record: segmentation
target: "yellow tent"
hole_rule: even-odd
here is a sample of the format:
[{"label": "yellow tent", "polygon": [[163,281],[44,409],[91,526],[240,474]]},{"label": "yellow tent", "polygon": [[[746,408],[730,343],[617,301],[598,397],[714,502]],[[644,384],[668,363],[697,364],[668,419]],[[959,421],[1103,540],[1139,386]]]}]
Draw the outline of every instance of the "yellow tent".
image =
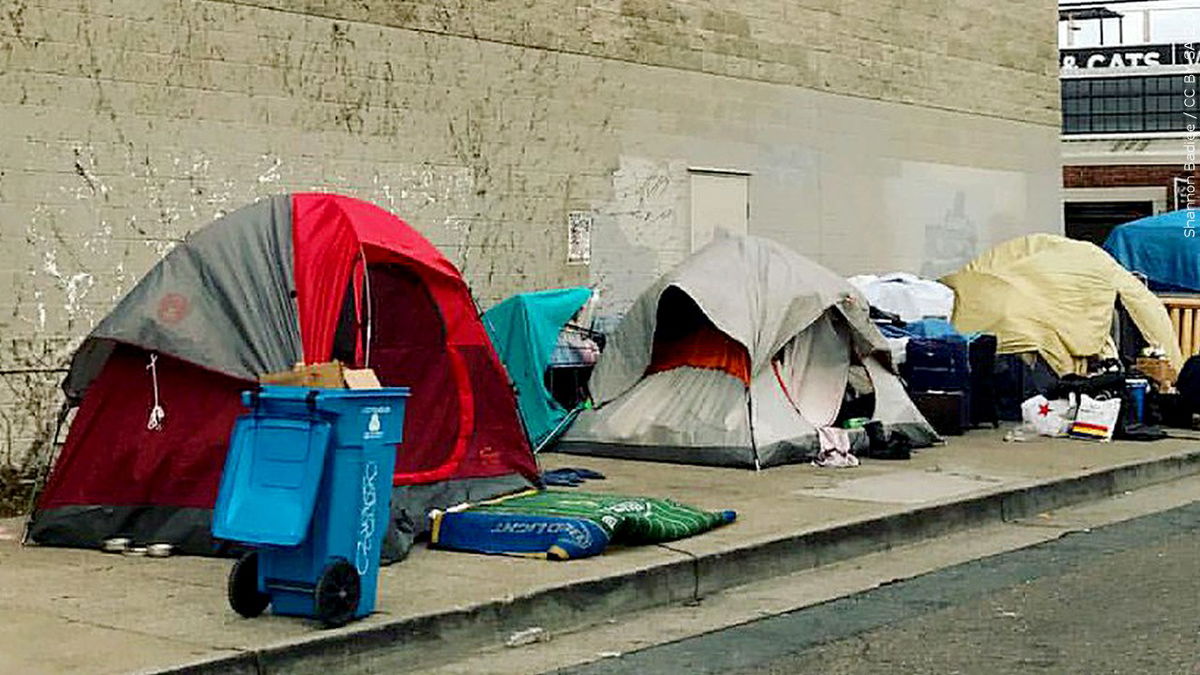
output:
[{"label": "yellow tent", "polygon": [[1000,353],[1037,352],[1060,375],[1085,372],[1087,356],[1114,356],[1115,348],[1110,337],[1117,297],[1150,345],[1164,349],[1176,370],[1184,364],[1171,321],[1161,301],[1102,249],[1090,243],[1048,234],[1035,234],[1002,243],[941,281],[956,293],[953,323],[961,332],[982,331],[997,334]]}]

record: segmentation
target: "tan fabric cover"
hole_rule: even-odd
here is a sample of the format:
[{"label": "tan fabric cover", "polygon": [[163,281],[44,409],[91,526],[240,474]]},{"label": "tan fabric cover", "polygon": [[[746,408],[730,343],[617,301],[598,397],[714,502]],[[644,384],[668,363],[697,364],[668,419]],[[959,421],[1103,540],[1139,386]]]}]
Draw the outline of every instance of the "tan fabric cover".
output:
[{"label": "tan fabric cover", "polygon": [[1087,357],[1114,354],[1110,335],[1117,297],[1148,342],[1165,350],[1175,367],[1181,367],[1183,361],[1170,319],[1161,301],[1102,249],[1090,243],[1049,234],[1035,234],[1002,243],[941,281],[955,290],[954,326],[963,332],[982,331],[997,334],[999,353],[1037,352],[1059,375],[1084,372]]}]

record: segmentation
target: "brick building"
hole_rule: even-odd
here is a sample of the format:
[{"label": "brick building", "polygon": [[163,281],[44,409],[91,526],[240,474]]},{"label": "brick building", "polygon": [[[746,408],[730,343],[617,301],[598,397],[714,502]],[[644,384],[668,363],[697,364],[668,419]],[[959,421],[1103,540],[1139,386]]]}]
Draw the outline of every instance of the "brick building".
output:
[{"label": "brick building", "polygon": [[515,291],[586,282],[600,287],[605,312],[618,313],[648,281],[723,229],[772,236],[846,274],[897,269],[939,275],[995,242],[1034,230],[1059,230],[1059,102],[1052,3],[1046,0],[994,1],[754,0],[339,1],[331,0],[7,0],[0,16],[0,398],[0,465],[46,440],[61,369],[75,342],[173,244],[214,217],[268,193],[314,189],[346,192],[378,203],[410,221],[460,265],[484,307]]},{"label": "brick building", "polygon": [[1060,59],[1062,72],[1064,224],[1068,236],[1102,243],[1114,226],[1131,220],[1187,206],[1187,195],[1200,188],[1200,176],[1195,167],[1195,134],[1188,140],[1187,123],[1196,124],[1199,111],[1196,98],[1197,52],[1200,48],[1200,6],[1175,1],[1135,2],[1060,2]]}]

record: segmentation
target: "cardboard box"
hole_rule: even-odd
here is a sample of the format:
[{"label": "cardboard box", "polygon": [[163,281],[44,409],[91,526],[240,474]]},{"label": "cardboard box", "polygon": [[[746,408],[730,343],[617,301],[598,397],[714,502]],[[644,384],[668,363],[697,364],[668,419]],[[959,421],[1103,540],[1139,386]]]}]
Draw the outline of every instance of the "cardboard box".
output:
[{"label": "cardboard box", "polygon": [[1155,358],[1139,357],[1136,361],[1135,367],[1149,378],[1154,381],[1159,391],[1164,392],[1169,390],[1175,381],[1177,374],[1168,360]]},{"label": "cardboard box", "polygon": [[377,389],[382,387],[372,369],[347,369],[340,362],[336,361],[314,364],[296,364],[292,370],[266,374],[259,377],[259,383],[264,384],[317,388]]},{"label": "cardboard box", "polygon": [[382,387],[376,375],[373,370],[369,368],[361,369],[348,369],[343,369],[343,378],[348,389],[380,389]]}]

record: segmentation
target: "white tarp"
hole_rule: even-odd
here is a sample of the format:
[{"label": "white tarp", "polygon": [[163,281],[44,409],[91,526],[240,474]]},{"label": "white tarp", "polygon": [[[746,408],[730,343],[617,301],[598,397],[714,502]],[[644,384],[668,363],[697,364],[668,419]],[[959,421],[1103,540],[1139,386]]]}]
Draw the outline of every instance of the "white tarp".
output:
[{"label": "white tarp", "polygon": [[860,275],[848,278],[849,283],[863,293],[870,305],[899,316],[905,323],[928,317],[951,318],[954,306],[954,291],[940,282],[901,272],[882,275]]}]

